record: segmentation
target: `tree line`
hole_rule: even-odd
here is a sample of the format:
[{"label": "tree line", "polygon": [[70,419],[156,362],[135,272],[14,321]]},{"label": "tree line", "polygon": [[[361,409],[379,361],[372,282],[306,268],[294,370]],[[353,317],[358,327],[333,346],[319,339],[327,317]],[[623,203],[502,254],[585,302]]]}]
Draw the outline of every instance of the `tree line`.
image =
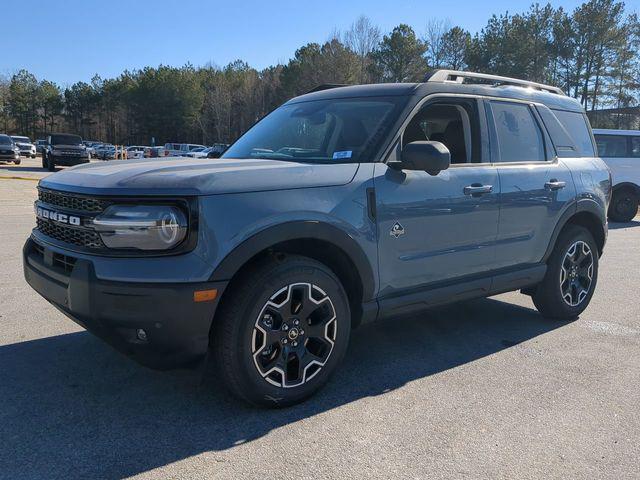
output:
[{"label": "tree line", "polygon": [[168,141],[187,141],[208,144],[233,141],[255,122],[289,98],[304,93],[321,84],[342,84],[422,81],[430,70],[440,68],[476,71],[520,78],[559,86],[569,95],[578,99],[587,110],[636,106],[640,101],[640,22],[636,13],[627,11],[624,3],[613,0],[590,0],[571,12],[548,5],[534,4],[524,13],[493,15],[482,30],[475,34],[447,21],[431,20],[426,23],[424,32],[418,33],[404,23],[385,34],[365,16],[360,16],[347,31],[334,31],[325,43],[309,43],[299,48],[288,62],[257,70],[240,59],[223,67],[212,66],[196,67],[189,64],[179,68],[162,65],[124,72],[116,78],[104,79],[97,75],[88,83],[81,81],[65,88],[45,79],[39,80],[27,70],[21,70],[9,78],[0,78],[0,131],[38,137],[53,130],[75,132],[86,138],[116,143],[149,144],[153,137],[158,144]]}]

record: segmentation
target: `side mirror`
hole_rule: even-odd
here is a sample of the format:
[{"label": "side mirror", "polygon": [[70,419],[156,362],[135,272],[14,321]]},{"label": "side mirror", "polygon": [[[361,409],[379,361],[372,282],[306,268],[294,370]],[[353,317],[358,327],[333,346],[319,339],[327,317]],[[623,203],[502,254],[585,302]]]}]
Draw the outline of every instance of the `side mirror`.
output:
[{"label": "side mirror", "polygon": [[395,167],[408,170],[420,170],[425,171],[433,176],[437,175],[440,171],[448,169],[450,165],[451,157],[449,150],[445,145],[437,141],[416,141],[408,144],[403,147],[401,153],[401,161],[396,163]]}]

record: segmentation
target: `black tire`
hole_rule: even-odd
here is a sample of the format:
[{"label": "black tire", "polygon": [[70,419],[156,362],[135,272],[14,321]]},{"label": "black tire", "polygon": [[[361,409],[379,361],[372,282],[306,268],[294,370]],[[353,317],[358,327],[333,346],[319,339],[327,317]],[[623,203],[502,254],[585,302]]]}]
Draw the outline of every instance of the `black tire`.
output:
[{"label": "black tire", "polygon": [[48,171],[53,172],[55,172],[55,163],[53,159],[49,156],[47,156],[47,160],[46,163],[47,167],[46,167]]},{"label": "black tire", "polygon": [[13,164],[14,163],[16,165],[20,165],[21,163],[21,159],[17,159],[19,160],[14,160]]},{"label": "black tire", "polygon": [[42,167],[43,169],[47,168],[47,165],[46,156],[43,152],[41,159]]},{"label": "black tire", "polygon": [[[350,311],[346,293],[337,277],[323,264],[302,256],[288,255],[264,261],[229,286],[212,329],[211,347],[215,361],[213,367],[217,369],[229,390],[237,397],[257,406],[272,407],[286,407],[305,400],[325,384],[342,360],[347,349],[351,326]],[[295,298],[300,298],[300,320],[288,315],[294,315]],[[282,306],[283,315],[268,310],[274,302]],[[281,361],[287,370],[284,376],[275,368]],[[313,337],[313,332],[323,332],[324,339]],[[327,297],[319,299],[321,307],[316,306],[318,298],[311,300],[312,296],[322,297],[323,293]],[[324,364],[314,362],[314,358],[322,359]],[[319,319],[311,321],[302,316]],[[295,327],[297,336],[292,336]],[[334,339],[327,341],[327,335]]]},{"label": "black tire", "polygon": [[622,188],[614,192],[613,197],[608,212],[609,219],[615,222],[629,222],[638,214],[638,205],[639,201],[637,193],[632,188]]},{"label": "black tire", "polygon": [[32,159],[35,159],[36,157],[35,153],[34,155],[33,153],[31,156]]},{"label": "black tire", "polygon": [[[590,232],[585,228],[575,225],[567,225],[560,234],[553,251],[547,263],[547,270],[543,280],[534,291],[532,297],[534,303],[539,312],[545,317],[563,320],[573,320],[586,309],[596,288],[598,273],[598,248]],[[573,259],[579,254],[586,256],[584,260],[573,266]],[[576,244],[576,254],[571,258],[566,258]],[[590,252],[590,257],[583,252],[585,244]],[[565,264],[565,273],[561,271]]]}]

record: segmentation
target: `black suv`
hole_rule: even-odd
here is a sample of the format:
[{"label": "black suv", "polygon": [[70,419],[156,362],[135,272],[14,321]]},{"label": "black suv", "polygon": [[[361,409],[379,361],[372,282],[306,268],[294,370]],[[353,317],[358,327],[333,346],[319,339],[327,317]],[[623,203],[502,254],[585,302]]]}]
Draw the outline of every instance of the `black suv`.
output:
[{"label": "black suv", "polygon": [[56,165],[71,166],[89,162],[89,154],[80,136],[71,134],[59,133],[53,133],[48,136],[42,151],[42,167],[46,168],[50,171],[55,171]]}]

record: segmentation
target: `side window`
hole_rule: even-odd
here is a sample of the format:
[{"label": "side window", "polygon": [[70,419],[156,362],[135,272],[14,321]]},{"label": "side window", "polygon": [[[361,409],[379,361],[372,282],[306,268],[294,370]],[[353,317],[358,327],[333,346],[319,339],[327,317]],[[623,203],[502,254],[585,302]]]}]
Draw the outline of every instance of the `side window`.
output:
[{"label": "side window", "polygon": [[437,141],[442,143],[451,151],[451,164],[477,163],[481,162],[480,145],[480,132],[476,100],[459,101],[455,100],[427,104],[415,115],[405,129],[402,136],[402,145],[417,141]]},{"label": "side window", "polygon": [[545,161],[546,157],[544,140],[542,132],[529,106],[525,104],[496,101],[491,101],[490,103],[495,127],[499,162],[514,162]]},{"label": "side window", "polygon": [[638,158],[640,158],[640,136],[632,136],[631,139],[631,157]]},{"label": "side window", "polygon": [[553,110],[554,113],[559,120],[573,139],[578,149],[579,155],[585,157],[591,157],[595,155],[593,144],[591,138],[587,117],[583,113],[558,110]]},{"label": "side window", "polygon": [[599,157],[617,157],[619,158],[628,156],[627,149],[627,137],[620,135],[608,135],[596,134],[595,137]]}]

